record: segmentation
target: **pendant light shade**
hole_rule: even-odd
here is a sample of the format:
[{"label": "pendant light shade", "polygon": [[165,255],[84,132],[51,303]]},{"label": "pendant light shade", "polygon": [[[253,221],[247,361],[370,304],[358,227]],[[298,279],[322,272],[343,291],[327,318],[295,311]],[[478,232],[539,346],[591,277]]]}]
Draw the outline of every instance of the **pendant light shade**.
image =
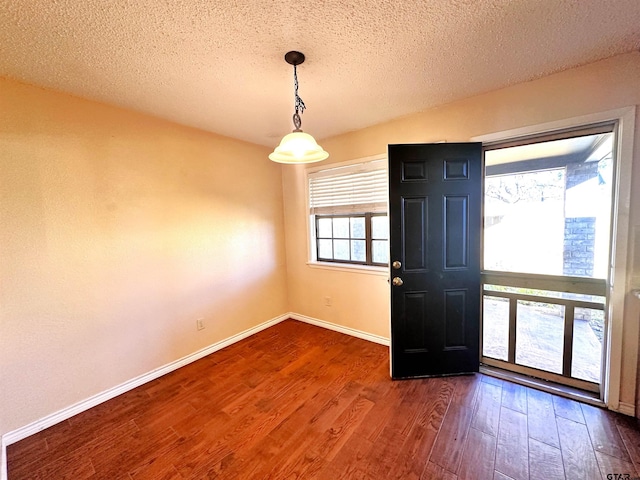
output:
[{"label": "pendant light shade", "polygon": [[322,148],[310,134],[304,132],[300,129],[301,125],[301,119],[300,115],[305,110],[306,106],[298,94],[297,66],[303,63],[305,59],[304,54],[294,51],[290,51],[285,56],[285,61],[294,67],[294,110],[293,121],[295,128],[292,133],[287,134],[273,152],[269,155],[269,159],[275,162],[287,164],[294,164],[318,162],[328,158],[329,154],[325,151]]},{"label": "pendant light shade", "polygon": [[325,160],[329,155],[315,140],[311,135],[301,131],[295,131],[286,135],[275,149],[269,156],[269,159],[275,162],[291,164],[304,163],[311,163]]}]

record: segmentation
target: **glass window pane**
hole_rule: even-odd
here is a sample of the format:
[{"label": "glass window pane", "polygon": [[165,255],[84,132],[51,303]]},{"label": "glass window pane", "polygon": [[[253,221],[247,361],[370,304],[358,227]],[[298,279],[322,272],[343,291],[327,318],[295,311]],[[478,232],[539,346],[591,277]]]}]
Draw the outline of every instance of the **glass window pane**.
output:
[{"label": "glass window pane", "polygon": [[351,217],[350,222],[351,220],[351,238],[364,239],[365,237],[365,217]]},{"label": "glass window pane", "polygon": [[350,223],[348,217],[342,217],[338,218],[333,218],[333,238],[349,238],[349,231]]},{"label": "glass window pane", "polygon": [[517,308],[516,345],[516,363],[522,365],[555,373],[562,374],[564,331],[564,306],[524,301],[518,301]]},{"label": "glass window pane", "polygon": [[388,263],[388,242],[385,240],[373,240],[372,243],[372,259],[373,263]]},{"label": "glass window pane", "polygon": [[509,299],[484,295],[483,300],[483,356],[501,360],[508,361],[509,316]]},{"label": "glass window pane", "polygon": [[584,308],[575,308],[574,315],[573,351],[572,362],[571,375],[576,378],[600,384],[602,349],[604,329],[604,311],[600,310]]},{"label": "glass window pane", "polygon": [[364,240],[351,240],[351,261],[366,262],[366,248]]},{"label": "glass window pane", "polygon": [[372,238],[377,239],[389,239],[388,229],[389,227],[388,222],[388,218],[385,214],[385,216],[374,216],[371,218],[372,234]]},{"label": "glass window pane", "polygon": [[[564,169],[512,175],[487,176],[485,182],[485,247],[484,264],[486,269],[504,271],[562,275],[564,228]],[[526,194],[518,192],[529,192],[530,197],[519,199]]]},{"label": "glass window pane", "polygon": [[490,270],[599,278],[606,278],[609,247],[612,176],[613,133],[604,133],[490,150],[485,153],[486,168],[485,189],[484,268]]},{"label": "glass window pane", "polygon": [[332,246],[332,240],[324,240],[320,239],[322,240],[318,240],[319,249],[318,256],[319,259],[333,259]]},{"label": "glass window pane", "polygon": [[349,240],[333,240],[334,254],[334,259],[339,260],[350,260],[350,244]]},{"label": "glass window pane", "polygon": [[318,227],[317,236],[323,238],[332,238],[332,218],[320,218],[317,223]]}]

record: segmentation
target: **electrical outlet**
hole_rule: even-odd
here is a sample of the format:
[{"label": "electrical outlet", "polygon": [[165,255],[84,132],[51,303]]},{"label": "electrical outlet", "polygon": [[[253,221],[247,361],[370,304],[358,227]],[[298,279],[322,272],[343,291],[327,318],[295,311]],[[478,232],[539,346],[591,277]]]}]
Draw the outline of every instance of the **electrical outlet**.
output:
[{"label": "electrical outlet", "polygon": [[332,301],[331,297],[327,296],[325,296],[324,299],[324,305],[330,307],[332,305]]},{"label": "electrical outlet", "polygon": [[199,318],[196,320],[196,324],[197,330],[203,330],[205,327],[204,322],[204,318]]}]

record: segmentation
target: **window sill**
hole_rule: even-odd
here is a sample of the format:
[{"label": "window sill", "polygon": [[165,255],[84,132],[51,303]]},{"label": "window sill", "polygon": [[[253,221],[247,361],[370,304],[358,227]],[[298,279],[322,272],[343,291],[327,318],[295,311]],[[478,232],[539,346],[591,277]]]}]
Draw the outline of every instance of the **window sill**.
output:
[{"label": "window sill", "polygon": [[350,264],[346,264],[327,262],[310,261],[306,264],[313,269],[321,269],[337,271],[342,271],[351,273],[366,274],[389,277],[389,267],[374,266]]}]

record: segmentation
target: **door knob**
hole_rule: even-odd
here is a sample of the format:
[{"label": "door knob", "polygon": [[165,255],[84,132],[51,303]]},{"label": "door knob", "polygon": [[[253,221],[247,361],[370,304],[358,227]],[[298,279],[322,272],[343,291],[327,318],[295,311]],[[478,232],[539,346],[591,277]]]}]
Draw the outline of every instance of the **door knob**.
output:
[{"label": "door knob", "polygon": [[403,280],[399,277],[394,277],[392,281],[392,284],[395,286],[399,286],[403,285]]},{"label": "door knob", "polygon": [[396,260],[392,263],[392,267],[395,269],[400,269],[401,265],[401,262]]}]

